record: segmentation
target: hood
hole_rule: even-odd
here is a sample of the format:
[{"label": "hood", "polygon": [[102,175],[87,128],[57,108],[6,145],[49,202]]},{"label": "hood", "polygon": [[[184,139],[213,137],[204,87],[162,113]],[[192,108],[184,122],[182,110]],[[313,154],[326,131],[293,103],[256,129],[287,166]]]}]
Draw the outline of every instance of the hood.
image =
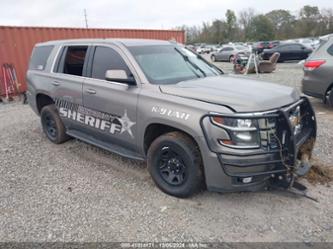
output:
[{"label": "hood", "polygon": [[264,111],[284,106],[292,103],[298,100],[300,97],[296,89],[271,83],[236,76],[222,75],[223,76],[209,77],[186,81],[181,82],[173,85],[161,85],[160,88],[163,93],[206,102],[226,106],[238,112],[247,112]]}]

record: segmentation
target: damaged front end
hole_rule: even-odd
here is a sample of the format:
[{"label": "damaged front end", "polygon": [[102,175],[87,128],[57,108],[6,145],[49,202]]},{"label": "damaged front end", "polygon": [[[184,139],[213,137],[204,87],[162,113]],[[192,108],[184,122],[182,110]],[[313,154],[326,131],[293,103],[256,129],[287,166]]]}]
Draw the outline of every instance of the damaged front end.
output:
[{"label": "damaged front end", "polygon": [[265,182],[265,186],[278,186],[287,188],[293,185],[296,178],[307,174],[311,167],[310,160],[316,137],[316,120],[314,111],[308,99],[304,97],[298,101],[290,105],[276,110],[258,113],[234,114],[227,115],[212,113],[206,116],[202,120],[202,127],[210,150],[216,153],[225,174],[232,178],[232,185],[235,187],[240,187],[244,188]]}]

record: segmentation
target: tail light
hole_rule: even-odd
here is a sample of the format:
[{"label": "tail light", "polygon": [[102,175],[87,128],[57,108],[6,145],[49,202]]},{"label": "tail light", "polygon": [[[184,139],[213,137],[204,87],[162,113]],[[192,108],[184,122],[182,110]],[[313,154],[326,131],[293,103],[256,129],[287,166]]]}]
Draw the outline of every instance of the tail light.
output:
[{"label": "tail light", "polygon": [[326,62],[325,60],[309,60],[311,61],[306,61],[304,65],[304,69],[307,70],[311,71],[318,68]]},{"label": "tail light", "polygon": [[268,46],[269,48],[273,48],[273,44],[271,42]]}]

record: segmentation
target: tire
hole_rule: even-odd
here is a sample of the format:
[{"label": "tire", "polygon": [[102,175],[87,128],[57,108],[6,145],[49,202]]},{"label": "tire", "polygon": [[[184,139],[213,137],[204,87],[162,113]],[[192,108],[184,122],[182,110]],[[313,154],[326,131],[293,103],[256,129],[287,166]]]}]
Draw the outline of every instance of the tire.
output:
[{"label": "tire", "polygon": [[333,107],[333,89],[331,89],[327,92],[325,101],[329,107]]},{"label": "tire", "polygon": [[214,62],[216,62],[216,58],[213,54],[211,57],[211,61]]},{"label": "tire", "polygon": [[157,186],[164,192],[170,195],[183,198],[188,197],[198,192],[202,189],[203,185],[202,161],[199,149],[198,147],[190,137],[180,132],[172,132],[162,135],[154,140],[148,150],[147,161],[149,173]]},{"label": "tire", "polygon": [[232,63],[233,63],[234,57],[234,55],[231,55],[229,58],[229,62]]},{"label": "tire", "polygon": [[44,133],[45,133],[48,139],[52,142],[56,144],[60,144],[66,141],[71,138],[66,134],[66,130],[60,118],[57,110],[54,104],[44,106],[41,111],[41,121]]}]

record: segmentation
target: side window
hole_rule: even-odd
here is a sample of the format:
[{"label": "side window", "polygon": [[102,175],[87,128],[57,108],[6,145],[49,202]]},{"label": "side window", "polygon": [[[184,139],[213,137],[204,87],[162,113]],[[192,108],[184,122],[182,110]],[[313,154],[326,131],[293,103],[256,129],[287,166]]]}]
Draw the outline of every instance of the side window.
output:
[{"label": "side window", "polygon": [[291,45],[290,44],[290,49],[293,50],[300,50],[301,49],[301,45],[295,44]]},{"label": "side window", "polygon": [[231,51],[233,49],[230,47],[225,47],[225,49],[224,47],[222,51]]},{"label": "side window", "polygon": [[282,51],[286,51],[290,49],[290,46],[288,45],[283,45],[285,46],[281,46],[280,49]]},{"label": "side window", "polygon": [[34,48],[32,54],[29,65],[29,69],[32,70],[44,70],[46,66],[47,61],[51,52],[54,47],[55,46],[39,46]]},{"label": "side window", "polygon": [[107,47],[98,46],[95,50],[92,67],[92,72],[91,77],[93,78],[105,80],[105,74],[107,70],[125,70],[126,73],[128,77],[131,77],[132,75],[126,63],[118,53],[114,49]]},{"label": "side window", "polygon": [[69,74],[73,75],[82,76],[83,74],[83,69],[86,56],[88,47],[86,46],[72,46],[65,48],[63,51],[62,57],[61,57],[57,71],[59,73]]},{"label": "side window", "polygon": [[333,56],[333,43],[327,50],[328,53]]}]

